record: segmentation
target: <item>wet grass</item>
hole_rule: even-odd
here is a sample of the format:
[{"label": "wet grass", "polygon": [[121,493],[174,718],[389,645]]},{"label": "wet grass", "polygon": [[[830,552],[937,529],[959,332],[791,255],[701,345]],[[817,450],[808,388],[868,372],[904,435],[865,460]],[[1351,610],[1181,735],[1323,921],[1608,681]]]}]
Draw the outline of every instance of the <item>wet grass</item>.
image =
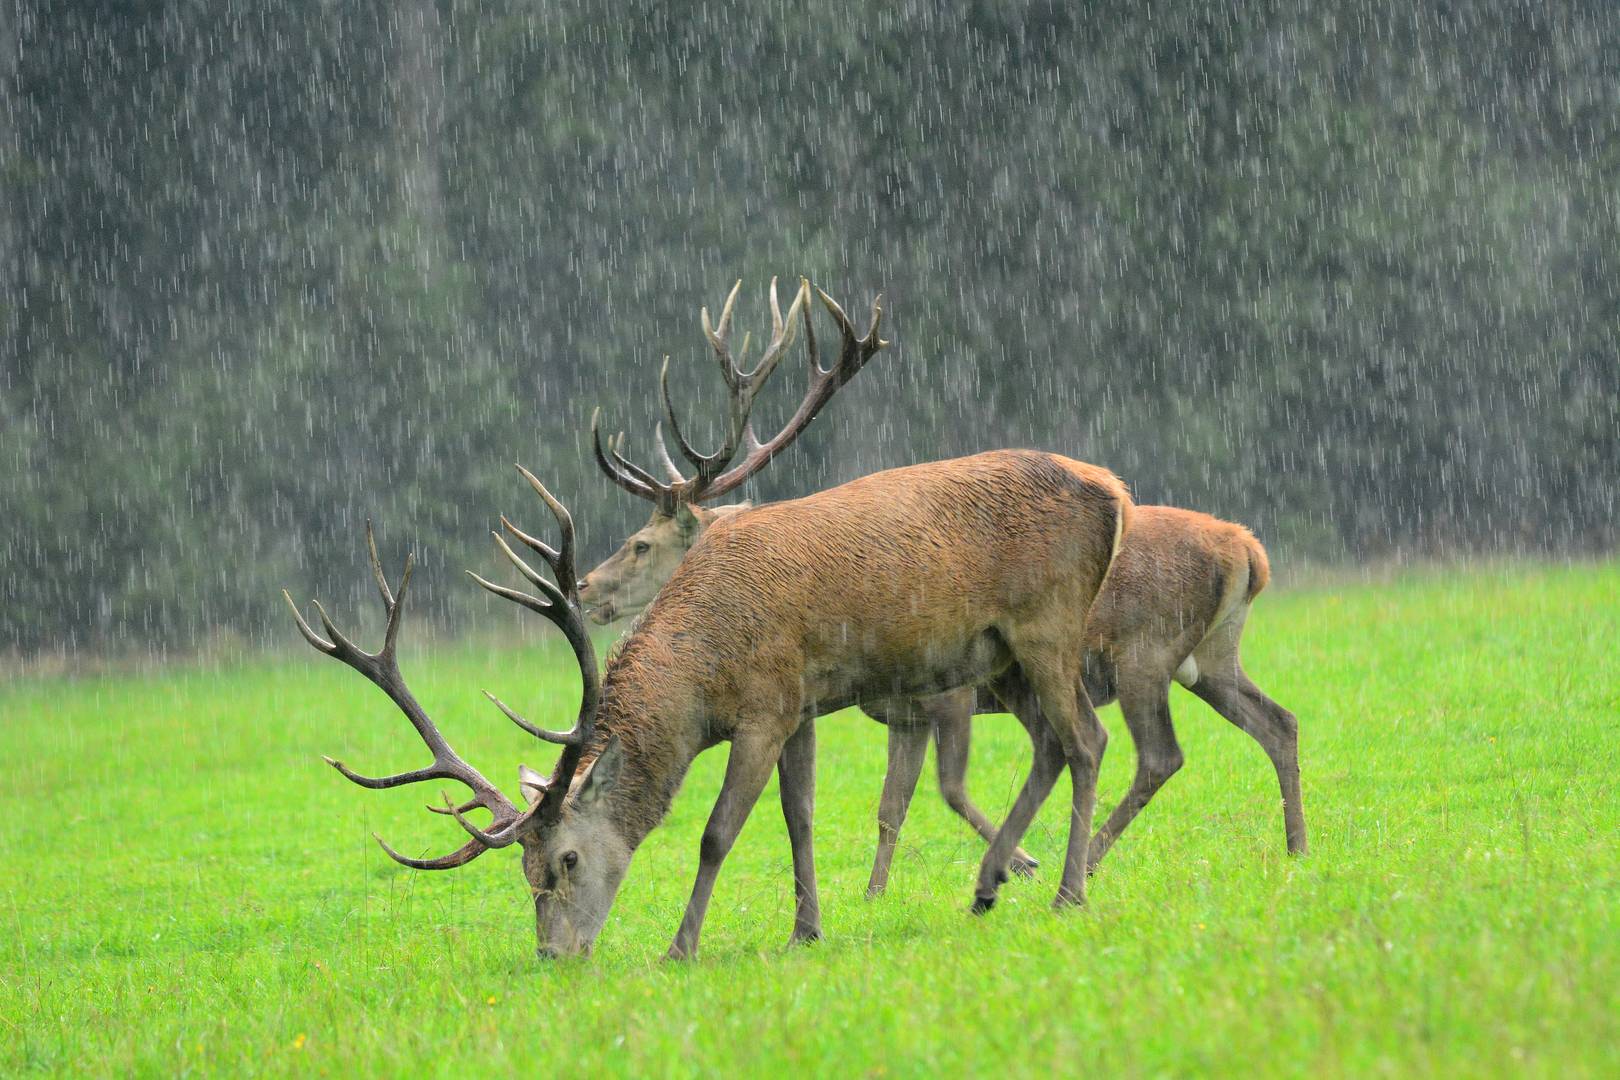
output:
[{"label": "wet grass", "polygon": [[[1311,857],[1287,859],[1273,774],[1259,749],[1181,689],[1172,696],[1188,764],[1118,844],[1094,882],[1090,910],[1057,918],[1048,909],[1053,879],[1012,883],[987,919],[965,914],[980,846],[923,782],[885,899],[863,901],[883,759],[881,728],[851,715],[823,721],[817,841],[827,941],[787,950],[792,905],[788,845],[773,791],[766,794],[722,873],[697,963],[660,961],[683,906],[725,751],[700,758],[666,824],[642,847],[594,959],[549,965],[534,959],[532,920],[514,852],[496,852],[458,873],[421,875],[391,865],[367,837],[373,828],[408,850],[449,849],[457,832],[420,809],[428,793],[365,793],[332,774],[321,751],[375,772],[416,764],[423,753],[379,693],[343,667],[305,652],[220,669],[180,668],[159,675],[13,679],[0,694],[0,920],[0,1074],[479,1075],[538,1072],[895,1074],[1614,1074],[1620,1070],[1620,804],[1613,781],[1620,752],[1620,565],[1413,574],[1373,585],[1279,591],[1258,602],[1245,653],[1256,680],[1299,715]],[[520,647],[409,653],[405,670],[456,746],[496,778],[550,757],[491,711],[475,689],[496,686],[534,716],[571,717],[574,689],[557,652]],[[1007,805],[1028,756],[1022,734],[1009,719],[979,721],[971,787],[991,811]],[[1051,869],[1060,859],[1067,792],[1062,784],[1025,845]],[[1125,790],[1132,754],[1114,708],[1102,805]]]}]

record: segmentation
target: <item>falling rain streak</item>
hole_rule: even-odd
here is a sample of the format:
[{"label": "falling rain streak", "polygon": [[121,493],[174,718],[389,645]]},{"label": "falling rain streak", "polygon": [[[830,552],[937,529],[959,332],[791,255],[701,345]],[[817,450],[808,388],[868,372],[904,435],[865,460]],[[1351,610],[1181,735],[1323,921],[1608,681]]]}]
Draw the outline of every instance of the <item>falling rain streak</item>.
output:
[{"label": "falling rain streak", "polygon": [[[647,460],[662,356],[672,355],[673,395],[694,416],[723,416],[696,313],[745,277],[743,313],[760,341],[765,282],[807,275],[859,311],[881,290],[894,345],[750,491],[755,499],[803,493],[880,468],[1004,445],[1045,447],[1113,467],[1144,503],[1171,502],[1252,524],[1280,565],[1612,548],[1620,441],[1619,13],[1609,4],[999,4],[960,13],[905,1],[852,17],[827,5],[405,3],[14,6],[0,24],[0,321],[0,650],[191,647],[224,633],[288,639],[277,590],[352,600],[356,524],[373,517],[388,551],[418,550],[423,610],[451,623],[489,608],[452,570],[490,563],[484,534],[512,499],[511,461],[535,466],[576,511],[588,560],[607,554],[645,511],[596,477],[585,434],[592,406],[608,404],[634,458]],[[803,388],[788,368],[760,405],[763,426],[779,424]],[[724,434],[695,420],[700,449]]]}]

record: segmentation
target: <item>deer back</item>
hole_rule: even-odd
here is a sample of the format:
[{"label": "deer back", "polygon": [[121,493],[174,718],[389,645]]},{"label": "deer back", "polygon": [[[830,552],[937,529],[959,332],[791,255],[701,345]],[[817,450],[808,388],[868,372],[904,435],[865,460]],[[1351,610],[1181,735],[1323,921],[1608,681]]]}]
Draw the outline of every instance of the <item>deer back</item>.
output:
[{"label": "deer back", "polygon": [[996,641],[1059,608],[1079,647],[1081,623],[1107,573],[1131,508],[1124,484],[1106,470],[1051,454],[1027,451],[999,451],[881,472],[809,497],[761,507],[713,524],[698,541],[645,616],[638,633],[661,639],[683,667],[702,672],[708,697],[723,706],[800,690],[824,707],[875,692],[916,692],[974,681],[975,669],[997,665]]}]

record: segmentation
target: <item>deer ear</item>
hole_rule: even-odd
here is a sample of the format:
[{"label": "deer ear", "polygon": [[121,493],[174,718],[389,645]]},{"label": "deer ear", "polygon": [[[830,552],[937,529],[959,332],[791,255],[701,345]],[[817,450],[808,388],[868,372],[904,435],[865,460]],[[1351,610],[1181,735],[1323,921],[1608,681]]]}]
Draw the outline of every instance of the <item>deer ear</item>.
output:
[{"label": "deer ear", "polygon": [[678,505],[675,516],[677,526],[683,538],[691,540],[712,522],[715,516],[714,512],[687,502],[683,502]]},{"label": "deer ear", "polygon": [[535,806],[543,796],[550,783],[549,779],[524,764],[520,764],[519,773],[520,791],[529,806]]},{"label": "deer ear", "polygon": [[624,755],[617,735],[610,737],[606,748],[591,765],[586,774],[579,782],[574,798],[575,805],[582,808],[590,807],[611,791],[616,784],[622,768]]}]

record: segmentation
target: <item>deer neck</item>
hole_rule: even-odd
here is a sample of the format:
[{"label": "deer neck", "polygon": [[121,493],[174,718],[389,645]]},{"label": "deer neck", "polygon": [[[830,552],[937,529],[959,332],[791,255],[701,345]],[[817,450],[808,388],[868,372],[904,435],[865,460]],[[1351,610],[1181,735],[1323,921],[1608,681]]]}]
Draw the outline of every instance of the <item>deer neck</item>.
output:
[{"label": "deer neck", "polygon": [[609,811],[620,834],[634,850],[666,814],[693,760],[707,745],[700,699],[671,669],[647,658],[634,637],[613,663],[604,684],[604,698],[595,738],[599,750],[612,736],[618,738],[624,753],[623,773],[610,796]]}]

